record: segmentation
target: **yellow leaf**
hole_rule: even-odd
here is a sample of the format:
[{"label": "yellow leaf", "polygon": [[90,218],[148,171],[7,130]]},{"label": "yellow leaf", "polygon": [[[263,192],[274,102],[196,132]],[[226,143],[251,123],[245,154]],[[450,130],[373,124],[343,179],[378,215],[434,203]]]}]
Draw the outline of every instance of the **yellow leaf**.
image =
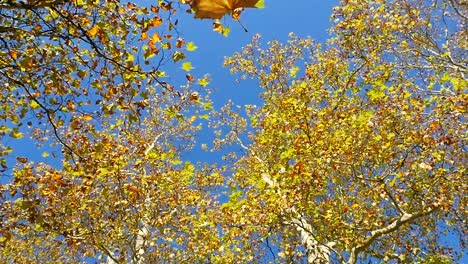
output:
[{"label": "yellow leaf", "polygon": [[23,133],[22,133],[18,131],[13,131],[9,134],[10,136],[11,137],[16,139],[20,139],[24,136]]},{"label": "yellow leaf", "polygon": [[296,77],[297,73],[298,72],[300,68],[296,66],[290,70],[290,76],[294,78]]},{"label": "yellow leaf", "polygon": [[159,32],[156,32],[152,35],[151,40],[154,44],[155,43],[161,42],[162,39],[161,38],[159,34],[157,33]]},{"label": "yellow leaf", "polygon": [[35,101],[31,101],[29,105],[30,105],[31,109],[36,109],[40,107],[40,105]]},{"label": "yellow leaf", "polygon": [[198,47],[192,42],[188,42],[186,46],[186,49],[189,51],[193,51],[197,49]]},{"label": "yellow leaf", "polygon": [[206,78],[202,78],[198,80],[198,84],[203,87],[206,87],[209,83],[208,79],[205,77]]},{"label": "yellow leaf", "polygon": [[182,65],[182,69],[188,72],[192,70],[193,68],[194,70],[194,68],[191,63],[192,62],[184,62]]},{"label": "yellow leaf", "polygon": [[224,37],[227,37],[228,36],[230,32],[230,28],[228,27],[226,27],[222,29],[222,33]]},{"label": "yellow leaf", "polygon": [[134,60],[134,56],[130,53],[128,53],[127,60],[125,61],[129,62],[133,62]]},{"label": "yellow leaf", "polygon": [[189,123],[193,123],[197,118],[197,116],[193,115],[195,116],[193,116],[189,119]]}]

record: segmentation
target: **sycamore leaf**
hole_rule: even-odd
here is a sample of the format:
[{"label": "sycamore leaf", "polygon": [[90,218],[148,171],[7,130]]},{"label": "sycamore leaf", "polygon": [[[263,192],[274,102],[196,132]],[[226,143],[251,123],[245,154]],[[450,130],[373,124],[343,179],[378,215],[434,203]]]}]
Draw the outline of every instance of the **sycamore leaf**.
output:
[{"label": "sycamore leaf", "polygon": [[[240,10],[243,8],[263,8],[264,4],[264,0],[191,0],[190,5],[195,12],[195,18],[219,19],[228,13],[232,13],[236,10]],[[236,11],[236,15],[238,18],[238,11]]]},{"label": "sycamore leaf", "polygon": [[188,72],[192,70],[193,68],[192,64],[190,63],[192,62],[186,62],[182,64],[182,69]]},{"label": "sycamore leaf", "polygon": [[197,49],[198,48],[193,42],[189,42],[188,44],[187,42],[186,49],[189,51],[193,51]]},{"label": "sycamore leaf", "polygon": [[98,34],[99,27],[100,26],[96,25],[94,26],[86,32],[92,37],[96,36],[97,32]]}]

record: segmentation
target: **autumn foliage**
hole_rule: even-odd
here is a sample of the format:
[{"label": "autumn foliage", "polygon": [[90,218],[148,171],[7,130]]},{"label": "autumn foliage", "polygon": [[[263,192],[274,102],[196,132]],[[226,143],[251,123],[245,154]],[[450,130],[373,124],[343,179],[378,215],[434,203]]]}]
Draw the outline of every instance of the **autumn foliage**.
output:
[{"label": "autumn foliage", "polygon": [[[215,30],[223,32],[220,19],[229,14],[236,20],[243,8],[263,8],[263,1],[218,0],[156,1],[149,6],[115,1],[9,1],[0,3],[0,76],[3,86],[0,96],[0,163],[2,174],[0,189],[0,263],[74,263],[95,262],[118,263],[378,263],[450,263],[459,260],[466,250],[467,101],[466,6],[456,1],[383,1],[343,0],[333,9],[330,39],[325,44],[291,34],[286,44],[273,40],[264,45],[259,34],[240,51],[225,59],[224,66],[240,79],[254,78],[262,89],[262,105],[237,106],[232,102],[219,109],[213,109],[209,96],[209,77],[194,75],[189,53],[197,49],[194,43],[181,37],[178,30],[179,14],[189,10],[195,17],[215,20]],[[198,146],[197,134],[214,132],[212,151],[222,150],[224,159],[204,165],[184,159],[184,153]],[[15,155],[18,144],[30,144],[47,162],[35,162],[35,155]]]}]

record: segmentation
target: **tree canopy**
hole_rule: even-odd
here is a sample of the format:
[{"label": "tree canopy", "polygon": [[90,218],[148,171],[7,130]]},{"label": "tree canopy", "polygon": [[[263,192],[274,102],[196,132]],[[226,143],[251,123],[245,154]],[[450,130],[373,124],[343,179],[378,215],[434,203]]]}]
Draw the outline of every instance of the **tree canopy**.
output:
[{"label": "tree canopy", "polygon": [[[272,40],[265,44],[259,34],[237,53],[225,58],[224,65],[238,80],[253,78],[261,88],[261,105],[238,106],[233,101],[218,109],[212,106],[208,75],[196,76],[189,55],[198,48],[178,30],[179,19],[213,19],[213,29],[228,37],[229,29],[224,25],[227,14],[238,21],[243,8],[263,8],[263,1],[214,0],[210,1],[156,1],[149,5],[100,0],[38,1],[5,1],[0,3],[0,78],[3,83],[0,112],[0,166],[6,181],[0,185],[0,261],[8,263],[81,263],[85,262],[138,263],[450,263],[461,260],[466,250],[467,100],[467,34],[468,8],[462,1],[362,0],[341,0],[332,11],[329,39],[323,44],[291,33],[287,42]],[[212,145],[202,147],[223,157],[204,164],[185,158],[185,152],[199,146],[198,135],[213,133]],[[42,148],[51,162],[36,162],[32,156],[15,156],[16,142],[27,142],[33,151]],[[180,15],[187,11],[194,14],[192,18]]]}]

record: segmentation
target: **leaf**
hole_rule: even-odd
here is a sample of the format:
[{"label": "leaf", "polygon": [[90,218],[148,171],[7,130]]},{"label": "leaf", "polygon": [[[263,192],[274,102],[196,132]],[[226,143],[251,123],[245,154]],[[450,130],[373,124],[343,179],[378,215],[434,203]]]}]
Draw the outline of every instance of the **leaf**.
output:
[{"label": "leaf", "polygon": [[197,92],[192,92],[189,97],[190,101],[197,101],[199,98],[199,93]]},{"label": "leaf", "polygon": [[300,69],[298,66],[296,66],[290,70],[290,76],[294,78],[296,77],[297,73]]},{"label": "leaf", "polygon": [[89,121],[93,119],[93,117],[92,116],[87,114],[83,114],[82,117],[82,119],[86,120],[84,121]]},{"label": "leaf", "polygon": [[31,101],[29,105],[31,108],[32,109],[36,109],[40,107],[40,105],[35,101]]},{"label": "leaf", "polygon": [[28,161],[28,159],[24,157],[16,157],[16,160],[21,163],[27,163]]},{"label": "leaf", "polygon": [[188,42],[186,46],[186,49],[189,51],[195,51],[198,47],[192,42]]},{"label": "leaf", "polygon": [[177,62],[186,58],[185,54],[179,51],[176,51],[172,56],[174,62]]},{"label": "leaf", "polygon": [[205,87],[209,84],[209,80],[205,77],[203,78],[202,78],[198,80],[198,84],[203,87]]},{"label": "leaf", "polygon": [[188,72],[192,70],[193,68],[194,70],[194,68],[191,63],[192,62],[184,62],[182,65],[182,69]]},{"label": "leaf", "polygon": [[236,10],[238,11],[243,8],[263,8],[264,6],[263,0],[194,0],[189,4],[195,13],[195,18],[205,19],[203,18],[212,19],[220,19],[227,14],[232,13]]},{"label": "leaf", "polygon": [[162,38],[160,36],[158,32],[155,32],[152,36],[150,40],[153,43],[157,43],[161,42]]},{"label": "leaf", "polygon": [[87,31],[87,33],[90,35],[88,36],[95,37],[99,30],[99,26],[98,25],[94,25],[92,28]]},{"label": "leaf", "polygon": [[151,27],[155,27],[160,26],[163,22],[163,20],[159,17],[154,17],[151,24]]},{"label": "leaf", "polygon": [[20,132],[16,130],[12,131],[9,135],[11,135],[9,136],[16,139],[20,139],[24,136],[23,133]]},{"label": "leaf", "polygon": [[190,82],[193,82],[194,81],[194,77],[191,75],[187,73],[186,75],[186,79]]}]

